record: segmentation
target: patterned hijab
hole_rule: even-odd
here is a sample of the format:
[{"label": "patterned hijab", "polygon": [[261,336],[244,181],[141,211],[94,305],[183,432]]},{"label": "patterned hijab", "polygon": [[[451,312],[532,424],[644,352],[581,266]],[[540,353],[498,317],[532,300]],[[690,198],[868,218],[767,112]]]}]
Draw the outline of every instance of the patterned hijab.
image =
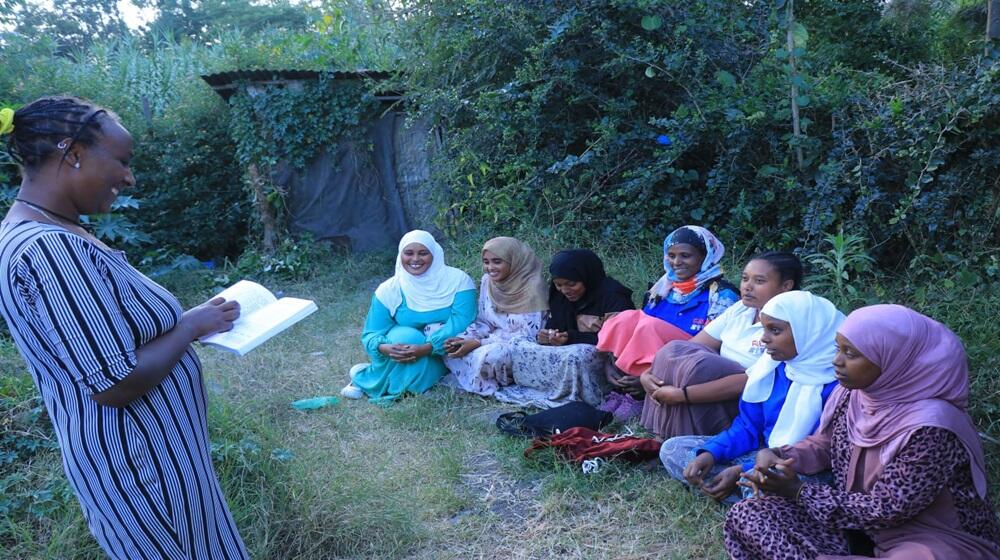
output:
[{"label": "patterned hijab", "polygon": [[[844,316],[830,301],[806,291],[795,290],[776,295],[761,309],[761,313],[790,324],[797,353],[795,357],[785,362],[785,373],[791,383],[775,424],[768,439],[768,447],[775,447],[794,444],[813,432],[824,408],[821,390],[835,379],[832,361],[836,353],[835,336],[838,328],[844,320]],[[763,402],[770,397],[774,381],[774,372],[779,363],[765,353],[747,371],[748,379],[741,399],[749,402]]]},{"label": "patterned hijab", "polygon": [[[850,393],[847,414],[849,436],[853,445],[862,448],[877,448],[880,459],[877,472],[865,473],[865,481],[873,480],[906,444],[913,431],[926,426],[944,428],[954,433],[964,444],[970,457],[970,467],[976,489],[983,498],[986,494],[985,460],[977,430],[967,412],[969,379],[966,353],[960,339],[946,326],[904,306],[896,305],[873,305],[852,312],[838,332],[883,371],[874,383],[865,389],[849,390],[839,386],[830,400],[829,415],[824,414],[824,422],[832,421],[832,413],[846,391]],[[846,478],[849,484],[856,480],[858,454],[853,452]]]},{"label": "patterned hijab", "polygon": [[520,240],[510,237],[495,237],[484,244],[483,251],[489,251],[507,262],[510,267],[510,274],[502,281],[489,281],[487,284],[489,295],[497,311],[504,313],[529,313],[548,309],[547,288],[542,272],[543,268],[542,263],[531,248]]},{"label": "patterned hijab", "polygon": [[[394,276],[383,282],[375,291],[375,296],[389,311],[394,317],[398,308],[402,304],[404,296],[409,309],[419,312],[432,311],[452,306],[456,292],[475,289],[474,281],[463,271],[446,265],[443,250],[430,233],[420,230],[414,230],[404,235],[399,242]],[[430,266],[423,274],[416,276],[405,269],[401,258],[404,248],[415,243],[422,245],[432,253],[433,260]]]},{"label": "patterned hijab", "polygon": [[708,230],[700,226],[687,225],[677,229],[665,238],[663,246],[663,265],[665,273],[653,286],[650,290],[650,299],[664,299],[669,295],[674,286],[679,280],[669,263],[667,254],[671,246],[681,243],[689,244],[703,251],[705,257],[702,263],[700,270],[695,277],[696,285],[695,289],[686,295],[690,297],[699,292],[705,284],[722,275],[720,263],[725,253],[725,249],[722,243]]}]

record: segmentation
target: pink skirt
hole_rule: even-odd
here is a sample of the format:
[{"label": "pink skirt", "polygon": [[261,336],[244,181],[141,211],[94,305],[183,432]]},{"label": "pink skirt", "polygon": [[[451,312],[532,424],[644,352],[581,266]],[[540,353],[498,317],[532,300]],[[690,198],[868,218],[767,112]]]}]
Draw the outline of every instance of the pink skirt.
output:
[{"label": "pink skirt", "polygon": [[598,334],[597,350],[611,353],[615,358],[615,366],[622,371],[637,377],[650,368],[657,352],[667,343],[674,340],[688,340],[690,335],[677,327],[663,320],[649,315],[640,310],[628,310],[615,315],[603,324]]}]

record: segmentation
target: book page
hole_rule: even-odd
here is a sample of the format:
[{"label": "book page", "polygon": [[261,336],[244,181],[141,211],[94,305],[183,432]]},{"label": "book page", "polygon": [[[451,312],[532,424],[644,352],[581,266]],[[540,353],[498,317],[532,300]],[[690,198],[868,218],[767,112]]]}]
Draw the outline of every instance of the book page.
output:
[{"label": "book page", "polygon": [[[241,318],[258,310],[264,308],[278,300],[268,289],[255,282],[247,280],[241,280],[215,295],[229,301],[237,300],[240,304],[240,316]],[[240,319],[235,320],[239,323]]]},{"label": "book page", "polygon": [[245,316],[235,323],[233,330],[222,333],[218,333],[202,339],[203,343],[215,345],[233,351],[242,356],[259,345],[315,311],[317,307],[313,301],[294,298],[282,298],[265,307]]},{"label": "book page", "polygon": [[237,320],[236,324],[239,324],[243,317],[253,313],[278,300],[271,292],[259,284],[246,280],[242,280],[219,293],[214,297],[222,297],[229,301],[235,300],[240,304],[241,312],[241,318]]}]

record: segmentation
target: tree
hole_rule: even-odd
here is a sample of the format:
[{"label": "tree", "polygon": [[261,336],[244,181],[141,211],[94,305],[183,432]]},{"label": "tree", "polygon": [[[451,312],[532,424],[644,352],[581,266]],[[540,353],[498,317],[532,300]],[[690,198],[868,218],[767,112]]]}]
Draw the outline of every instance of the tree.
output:
[{"label": "tree", "polygon": [[82,49],[99,39],[104,39],[127,35],[130,33],[119,9],[117,0],[61,0],[51,9],[27,0],[3,0],[3,8],[0,12],[6,15],[7,22],[0,19],[0,25],[8,22],[12,23],[14,32],[29,37],[49,36],[55,38],[60,45],[59,54],[66,54],[74,50]]},{"label": "tree", "polygon": [[198,41],[205,42],[211,41],[213,32],[220,29],[238,29],[251,34],[267,30],[304,30],[309,26],[313,10],[305,6],[293,4],[287,0],[281,0],[265,4],[253,3],[248,0],[204,0],[196,3],[191,0],[151,0],[158,11],[158,16],[149,27],[149,32],[153,34],[164,34],[175,40],[185,37]]}]

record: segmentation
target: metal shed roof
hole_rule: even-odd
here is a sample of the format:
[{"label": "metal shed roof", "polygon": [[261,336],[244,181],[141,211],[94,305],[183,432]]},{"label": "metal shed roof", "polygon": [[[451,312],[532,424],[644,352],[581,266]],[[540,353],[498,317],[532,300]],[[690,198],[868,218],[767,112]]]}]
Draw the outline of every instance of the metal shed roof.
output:
[{"label": "metal shed roof", "polygon": [[[351,80],[372,79],[378,81],[385,80],[391,76],[391,72],[366,70],[346,71],[282,70],[258,69],[260,70],[240,70],[217,73],[200,76],[208,85],[227,101],[235,93],[240,82],[251,82],[262,85],[279,84],[285,84],[296,81],[316,80],[323,74],[332,75],[333,79],[346,81]],[[400,92],[380,92],[375,96],[382,100],[395,100],[400,98]]]}]

